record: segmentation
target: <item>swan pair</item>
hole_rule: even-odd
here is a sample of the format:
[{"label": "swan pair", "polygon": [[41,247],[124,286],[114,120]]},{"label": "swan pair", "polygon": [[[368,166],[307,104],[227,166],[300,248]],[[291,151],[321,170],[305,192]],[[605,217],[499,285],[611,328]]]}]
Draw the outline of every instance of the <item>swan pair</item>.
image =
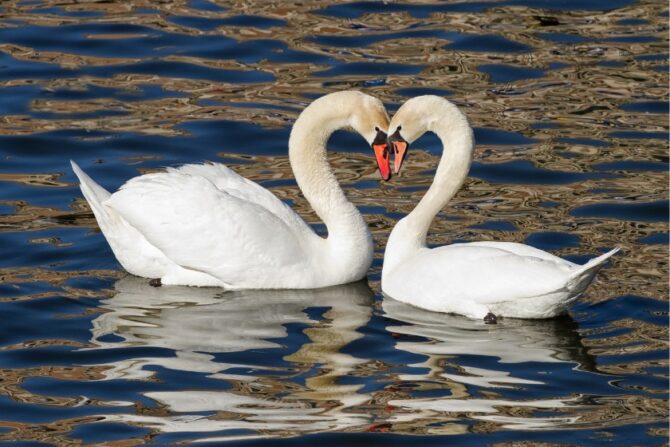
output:
[{"label": "swan pair", "polygon": [[615,250],[579,266],[532,247],[513,243],[478,242],[427,249],[425,239],[431,221],[461,186],[468,173],[474,145],[473,132],[464,115],[451,102],[435,96],[420,96],[407,101],[390,120],[380,100],[360,92],[344,91],[326,95],[314,101],[298,117],[289,137],[289,158],[299,188],[328,229],[328,238],[319,237],[296,213],[266,189],[220,164],[190,165],[132,178],[112,195],[96,183],[72,162],[83,192],[113,252],[126,271],[138,276],[153,278],[152,284],[211,286],[233,289],[294,289],[317,288],[352,282],[364,278],[373,258],[373,243],[370,231],[358,209],[348,201],[327,162],[326,143],[333,131],[349,128],[363,136],[373,150],[383,179],[390,179],[390,148],[394,154],[394,171],[399,172],[409,144],[428,130],[437,133],[445,147],[433,184],[415,209],[394,227],[386,248],[381,290],[389,297],[430,310],[455,313],[494,322],[495,315],[528,318],[548,318],[564,312],[569,304],[583,292],[604,262]]}]

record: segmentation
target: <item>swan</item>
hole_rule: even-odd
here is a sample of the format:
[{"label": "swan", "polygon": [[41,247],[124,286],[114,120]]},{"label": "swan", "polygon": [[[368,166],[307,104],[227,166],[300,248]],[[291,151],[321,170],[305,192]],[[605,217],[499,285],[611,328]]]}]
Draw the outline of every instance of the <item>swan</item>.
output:
[{"label": "swan", "polygon": [[394,114],[389,127],[389,144],[393,146],[395,173],[400,169],[409,144],[428,131],[434,132],[442,142],[443,152],[432,184],[413,211],[397,223],[390,234],[385,251],[381,285],[383,293],[393,299],[432,311],[460,314],[475,319],[483,319],[488,323],[496,323],[497,316],[534,319],[550,318],[565,313],[569,305],[583,293],[605,261],[620,249],[616,248],[582,265],[578,265],[541,250],[519,243],[486,241],[454,244],[430,249],[426,245],[426,236],[433,219],[461,187],[469,171],[474,145],[473,131],[463,113],[453,104],[438,96],[427,95],[410,99]]},{"label": "swan", "polygon": [[328,229],[328,238],[319,237],[299,215],[265,188],[241,176],[222,164],[190,164],[132,178],[112,195],[96,183],[73,162],[72,167],[80,182],[81,190],[115,256],[124,269],[134,275],[151,279],[151,285],[215,286],[230,289],[300,289],[325,287],[353,282],[363,278],[372,262],[373,248],[371,233],[358,209],[347,199],[328,163],[325,145],[330,135],[338,129],[350,128],[361,134],[374,149],[381,175],[386,181],[390,176],[390,156],[384,131],[388,126],[389,118],[381,101],[358,91],[343,91],[326,95],[312,102],[299,116],[292,129],[289,140],[289,159],[298,185],[306,198]]}]

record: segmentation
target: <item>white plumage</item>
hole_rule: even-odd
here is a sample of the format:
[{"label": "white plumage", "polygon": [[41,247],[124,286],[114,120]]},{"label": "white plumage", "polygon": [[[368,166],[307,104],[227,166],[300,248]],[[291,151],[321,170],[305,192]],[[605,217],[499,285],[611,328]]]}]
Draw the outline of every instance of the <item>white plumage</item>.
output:
[{"label": "white plumage", "polygon": [[304,110],[294,125],[289,143],[289,154],[296,179],[304,194],[328,228],[329,236],[325,239],[319,236],[292,210],[269,191],[220,164],[189,165],[159,173],[147,174],[131,179],[112,195],[100,187],[72,161],[73,170],[81,182],[81,189],[117,259],[128,272],[138,276],[161,279],[162,283],[199,286],[217,286],[234,289],[285,288],[316,288],[352,282],[363,278],[372,260],[372,239],[366,224],[358,210],[346,199],[327,162],[325,144],[331,133],[340,128],[351,127],[372,143],[376,135],[375,127],[386,129],[388,118],[381,102],[360,92],[339,92],[319,98]]},{"label": "white plumage", "polygon": [[400,125],[401,135],[411,143],[427,131],[435,132],[443,143],[444,149],[433,183],[416,208],[394,227],[387,244],[382,275],[382,291],[391,298],[433,311],[461,314],[473,318],[483,318],[490,313],[499,316],[526,318],[549,318],[566,312],[569,305],[581,295],[607,259],[620,249],[615,249],[581,266],[527,245],[505,242],[481,242],[453,244],[430,249],[426,247],[426,237],[431,221],[460,188],[468,173],[474,146],[473,132],[464,115],[451,102],[435,96],[421,96],[407,101],[394,116],[389,127],[389,135],[394,134]]}]

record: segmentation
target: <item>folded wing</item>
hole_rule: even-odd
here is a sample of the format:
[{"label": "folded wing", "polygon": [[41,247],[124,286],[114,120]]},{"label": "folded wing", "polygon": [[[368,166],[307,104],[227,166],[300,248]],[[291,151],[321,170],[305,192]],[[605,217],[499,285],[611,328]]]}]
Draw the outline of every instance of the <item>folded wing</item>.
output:
[{"label": "folded wing", "polygon": [[487,304],[542,295],[565,287],[565,283],[573,267],[567,261],[559,262],[545,257],[523,256],[503,249],[471,244],[454,244],[420,252],[416,257],[401,265],[400,270],[403,278],[423,278],[411,281],[414,285],[425,290],[416,291],[415,295],[443,299],[453,299],[468,300],[483,304]]},{"label": "folded wing", "polygon": [[[205,176],[195,166],[133,178],[104,203],[115,210],[168,258],[180,266],[206,273],[234,286],[255,275],[265,274],[281,267],[285,269],[305,261],[304,243],[315,236],[303,221],[275,197],[254,183],[246,181],[258,187],[258,193],[251,187],[230,188],[241,183],[234,176],[222,177],[217,172],[233,171],[210,166]],[[217,183],[222,187],[229,185],[229,191],[217,187]],[[270,200],[266,195],[270,195],[275,201]]]}]

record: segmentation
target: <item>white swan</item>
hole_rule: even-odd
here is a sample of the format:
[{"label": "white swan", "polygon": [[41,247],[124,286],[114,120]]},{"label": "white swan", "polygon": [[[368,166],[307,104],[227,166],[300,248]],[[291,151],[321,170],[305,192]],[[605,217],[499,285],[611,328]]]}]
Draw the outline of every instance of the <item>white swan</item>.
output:
[{"label": "white swan", "polygon": [[388,125],[388,116],[381,101],[360,92],[346,91],[327,95],[316,100],[303,111],[294,124],[289,141],[289,157],[298,186],[328,229],[328,238],[321,238],[291,209],[265,188],[240,176],[222,164],[190,165],[133,178],[113,194],[100,187],[73,162],[72,167],[81,184],[81,189],[116,257],[125,270],[135,275],[154,279],[153,284],[216,286],[232,289],[318,288],[352,282],[364,278],[373,258],[373,242],[367,224],[355,206],[348,201],[328,164],[325,145],[330,135],[338,129],[353,128],[373,146],[382,175],[387,180],[390,175],[389,157],[384,130]]},{"label": "white swan", "polygon": [[433,219],[461,187],[469,171],[474,145],[473,132],[466,118],[455,105],[438,96],[421,96],[409,100],[394,114],[389,129],[389,141],[393,146],[396,172],[400,167],[408,145],[427,131],[433,131],[443,143],[443,153],[431,186],[414,210],[396,224],[391,233],[386,247],[382,276],[382,290],[388,297],[432,311],[460,314],[494,323],[497,316],[524,318],[550,318],[566,312],[568,305],[581,295],[606,260],[620,249],[615,249],[580,266],[535,248],[518,243],[500,242],[459,243],[430,249],[426,247],[426,236]]}]

